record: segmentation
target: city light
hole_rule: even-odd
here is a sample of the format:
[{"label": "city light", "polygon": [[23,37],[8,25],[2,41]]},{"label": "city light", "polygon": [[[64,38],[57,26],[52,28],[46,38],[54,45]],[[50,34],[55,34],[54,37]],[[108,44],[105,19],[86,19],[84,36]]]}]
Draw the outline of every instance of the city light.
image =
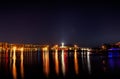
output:
[{"label": "city light", "polygon": [[77,46],[78,45],[74,45],[75,49]]},{"label": "city light", "polygon": [[62,47],[64,47],[64,43],[63,42],[61,43]]},{"label": "city light", "polygon": [[58,46],[59,45],[55,45],[56,49]]},{"label": "city light", "polygon": [[16,46],[14,46],[13,48],[14,52],[16,50]]},{"label": "city light", "polygon": [[45,47],[44,46],[43,51],[47,51],[48,49],[49,48]]},{"label": "city light", "polygon": [[25,49],[23,47],[19,50],[23,51]]}]

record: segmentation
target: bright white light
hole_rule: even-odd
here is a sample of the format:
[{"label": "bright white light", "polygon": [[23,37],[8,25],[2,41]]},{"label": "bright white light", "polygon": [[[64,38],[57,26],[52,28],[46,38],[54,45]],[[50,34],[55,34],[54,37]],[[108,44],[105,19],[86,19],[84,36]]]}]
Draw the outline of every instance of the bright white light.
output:
[{"label": "bright white light", "polygon": [[62,43],[62,47],[64,47],[64,43],[62,41],[61,45]]}]

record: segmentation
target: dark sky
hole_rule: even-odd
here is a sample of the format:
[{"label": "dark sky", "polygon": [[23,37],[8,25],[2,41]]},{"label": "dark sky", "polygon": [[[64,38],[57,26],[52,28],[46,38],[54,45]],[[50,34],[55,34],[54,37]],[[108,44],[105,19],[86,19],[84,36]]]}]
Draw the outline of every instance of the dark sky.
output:
[{"label": "dark sky", "polygon": [[78,44],[81,46],[95,46],[100,45],[103,43],[112,43],[120,41],[120,8],[119,4],[108,3],[100,2],[73,2],[71,1],[67,2],[63,2],[60,0],[56,2],[48,2],[48,1],[36,3],[35,2],[25,3],[27,2],[23,2],[17,3],[19,2],[4,3],[0,3],[0,40],[1,42],[20,43],[30,43],[49,44],[61,44],[59,43],[63,42],[66,44]]}]

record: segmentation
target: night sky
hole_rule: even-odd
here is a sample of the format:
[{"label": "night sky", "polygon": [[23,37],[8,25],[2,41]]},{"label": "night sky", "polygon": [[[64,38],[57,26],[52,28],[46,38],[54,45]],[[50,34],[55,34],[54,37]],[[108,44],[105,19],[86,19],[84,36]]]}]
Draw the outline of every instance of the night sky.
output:
[{"label": "night sky", "polygon": [[15,2],[17,3],[0,3],[0,40],[1,42],[18,43],[30,43],[49,44],[61,44],[59,43],[63,42],[66,44],[78,44],[81,46],[95,46],[100,45],[104,43],[112,43],[120,41],[120,6],[116,4],[100,2],[73,2],[71,1],[67,2],[63,2],[61,0],[53,2],[44,1],[46,2],[33,3],[35,2],[28,3],[20,2],[22,3]]}]

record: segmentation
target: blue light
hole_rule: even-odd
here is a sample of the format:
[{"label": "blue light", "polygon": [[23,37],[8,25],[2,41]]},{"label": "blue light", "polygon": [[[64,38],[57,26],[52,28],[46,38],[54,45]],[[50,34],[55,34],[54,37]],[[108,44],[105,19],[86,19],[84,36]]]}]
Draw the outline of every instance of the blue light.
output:
[{"label": "blue light", "polygon": [[117,52],[113,51],[115,52],[108,52],[108,57],[116,57],[120,56],[119,52],[115,51]]},{"label": "blue light", "polygon": [[113,57],[113,56],[112,52],[108,52],[108,57]]}]

